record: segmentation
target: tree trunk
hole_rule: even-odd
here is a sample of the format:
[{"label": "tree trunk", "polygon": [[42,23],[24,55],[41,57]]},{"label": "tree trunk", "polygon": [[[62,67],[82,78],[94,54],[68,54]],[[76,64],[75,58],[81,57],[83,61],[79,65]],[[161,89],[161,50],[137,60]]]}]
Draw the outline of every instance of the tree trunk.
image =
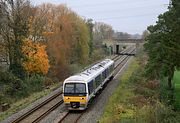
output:
[{"label": "tree trunk", "polygon": [[172,87],[171,77],[168,77],[168,86],[170,90]]},{"label": "tree trunk", "polygon": [[170,73],[168,77],[168,85],[169,89],[172,89],[172,79],[174,75],[174,68],[173,66],[170,70]]}]

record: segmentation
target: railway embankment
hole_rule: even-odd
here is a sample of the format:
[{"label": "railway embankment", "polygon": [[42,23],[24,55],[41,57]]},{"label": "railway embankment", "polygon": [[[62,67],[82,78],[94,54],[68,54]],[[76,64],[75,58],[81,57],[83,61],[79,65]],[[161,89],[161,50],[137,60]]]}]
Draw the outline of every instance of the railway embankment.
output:
[{"label": "railway embankment", "polygon": [[102,116],[99,120],[100,123],[125,122],[131,122],[144,123],[144,122],[148,123],[152,122],[157,123],[161,123],[165,122],[172,123],[180,122],[180,112],[174,109],[173,103],[173,99],[171,95],[173,94],[172,90],[167,90],[167,86],[165,84],[166,82],[158,80],[147,80],[145,76],[144,78],[144,73],[146,61],[146,56],[142,54],[141,58],[135,58],[129,66],[128,68],[119,79],[120,83],[116,90],[114,91],[107,104],[105,108],[105,110]]}]

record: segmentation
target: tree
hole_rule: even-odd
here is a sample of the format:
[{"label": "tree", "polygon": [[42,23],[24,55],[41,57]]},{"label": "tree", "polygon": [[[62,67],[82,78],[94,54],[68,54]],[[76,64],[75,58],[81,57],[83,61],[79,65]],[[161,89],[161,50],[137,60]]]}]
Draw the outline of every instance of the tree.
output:
[{"label": "tree", "polygon": [[125,32],[117,32],[117,38],[122,39],[127,39],[131,37],[131,35]]},{"label": "tree", "polygon": [[172,1],[172,5],[173,6],[169,7],[169,11],[165,12],[164,14],[160,15],[156,24],[156,25],[148,27],[148,32],[149,30],[150,34],[147,38],[147,43],[145,44],[145,48],[149,56],[149,60],[146,68],[148,75],[152,78],[160,78],[165,76],[168,77],[168,84],[169,88],[172,88],[172,82],[171,82],[175,69],[179,69],[180,67],[180,41],[179,43],[180,35],[180,1],[178,0],[174,0]]},{"label": "tree", "polygon": [[6,47],[6,49],[8,53],[10,66],[9,65],[9,70],[11,71],[20,77],[23,77],[24,71],[23,73],[23,69],[22,62],[23,56],[21,51],[22,45],[23,40],[28,37],[28,22],[30,10],[30,2],[27,0],[1,0],[0,3],[0,14],[1,18],[2,18],[0,22],[0,35],[2,36],[2,40],[3,40]]},{"label": "tree", "polygon": [[32,42],[31,40],[28,40],[23,42],[22,51],[23,54],[26,59],[23,62],[23,66],[27,73],[30,74],[36,73],[41,74],[45,74],[43,75],[47,74],[49,67],[50,67],[48,57],[45,49],[46,47],[46,46],[36,42]]},{"label": "tree", "polygon": [[144,30],[142,34],[142,39],[146,39],[146,36],[147,38],[149,34],[148,30]]},{"label": "tree", "polygon": [[86,23],[88,27],[90,37],[89,42],[89,56],[91,56],[93,51],[93,29],[94,25],[92,21],[94,20],[91,19],[87,19]]},{"label": "tree", "polygon": [[[85,21],[74,12],[68,8],[64,5],[60,5],[47,4],[43,5],[43,10],[46,11],[46,15],[44,17],[46,21],[46,23],[43,27],[44,30],[43,35],[47,40],[47,49],[50,60],[51,66],[50,72],[51,76],[55,76],[59,78],[60,79],[67,77],[69,68],[69,64],[86,64],[88,60],[89,56],[89,40],[90,42],[89,36],[89,32],[88,27]],[[41,8],[42,10],[42,7],[38,7]],[[57,16],[52,16],[55,15]]]},{"label": "tree", "polygon": [[112,28],[113,27],[109,25],[101,22],[95,22],[94,26],[93,37],[95,45],[98,45],[96,46],[100,45],[101,46],[102,45],[102,41],[105,39],[111,39],[114,32]]},{"label": "tree", "polygon": [[82,64],[86,64],[88,62],[89,56],[89,43],[90,39],[89,30],[85,22],[85,21],[80,18],[77,19],[79,19],[77,25],[78,29],[79,29],[77,33],[80,35],[76,38],[79,38],[76,40],[78,40],[76,45],[76,49],[75,50],[77,55],[78,61],[78,62]]}]

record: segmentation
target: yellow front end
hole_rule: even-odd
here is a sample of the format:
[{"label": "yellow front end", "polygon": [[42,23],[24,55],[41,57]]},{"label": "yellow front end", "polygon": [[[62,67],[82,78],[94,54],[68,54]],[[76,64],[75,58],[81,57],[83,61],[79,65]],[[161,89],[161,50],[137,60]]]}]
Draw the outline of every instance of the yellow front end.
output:
[{"label": "yellow front end", "polygon": [[69,110],[85,110],[87,106],[87,101],[88,103],[87,98],[86,96],[64,96],[63,101],[64,99],[64,103]]}]

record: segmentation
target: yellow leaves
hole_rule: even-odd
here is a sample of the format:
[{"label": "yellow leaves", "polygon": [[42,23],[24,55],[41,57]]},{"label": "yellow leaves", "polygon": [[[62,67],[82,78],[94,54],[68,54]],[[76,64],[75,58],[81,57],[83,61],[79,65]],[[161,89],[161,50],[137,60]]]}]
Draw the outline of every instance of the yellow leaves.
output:
[{"label": "yellow leaves", "polygon": [[22,51],[26,59],[23,63],[23,66],[25,70],[29,73],[34,73],[47,74],[48,70],[50,66],[49,63],[48,56],[45,50],[46,46],[39,43],[35,43],[30,40],[26,40],[28,41],[24,41],[23,48],[22,46]]}]

